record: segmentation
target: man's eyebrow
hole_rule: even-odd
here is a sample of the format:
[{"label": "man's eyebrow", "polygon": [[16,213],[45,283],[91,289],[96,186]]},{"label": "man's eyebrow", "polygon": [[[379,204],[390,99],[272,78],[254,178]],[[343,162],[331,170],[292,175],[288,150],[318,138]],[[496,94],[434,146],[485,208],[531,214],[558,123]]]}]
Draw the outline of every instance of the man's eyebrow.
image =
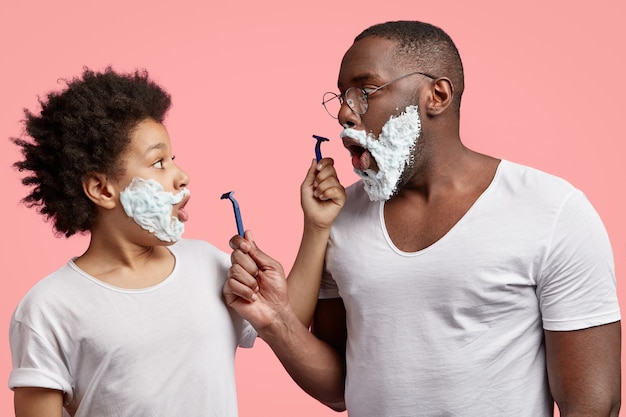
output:
[{"label": "man's eyebrow", "polygon": [[[364,73],[358,75],[354,77],[350,80],[350,83],[355,84],[365,81],[366,81],[379,78],[377,77],[379,76],[373,73]],[[339,82],[338,82],[337,86],[341,91],[342,86],[343,85]]]}]

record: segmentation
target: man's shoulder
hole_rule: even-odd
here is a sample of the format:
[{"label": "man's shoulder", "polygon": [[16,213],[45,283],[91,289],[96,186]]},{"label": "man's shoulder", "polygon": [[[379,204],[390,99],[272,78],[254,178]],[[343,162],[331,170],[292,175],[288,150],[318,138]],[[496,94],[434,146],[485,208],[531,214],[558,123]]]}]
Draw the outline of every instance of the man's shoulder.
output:
[{"label": "man's shoulder", "polygon": [[504,184],[519,192],[525,189],[533,190],[533,192],[540,191],[544,191],[549,193],[568,194],[577,189],[572,184],[562,177],[547,172],[540,169],[517,163],[506,160],[502,160],[499,167],[497,176],[499,181]]}]

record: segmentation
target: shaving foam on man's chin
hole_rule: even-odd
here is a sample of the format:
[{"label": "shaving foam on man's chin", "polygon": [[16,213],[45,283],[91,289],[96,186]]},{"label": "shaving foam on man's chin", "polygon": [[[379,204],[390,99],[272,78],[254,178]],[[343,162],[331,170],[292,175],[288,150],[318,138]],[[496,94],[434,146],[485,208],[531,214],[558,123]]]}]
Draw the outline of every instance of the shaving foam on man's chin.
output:
[{"label": "shaving foam on man's chin", "polygon": [[[345,126],[340,136],[343,138],[348,137],[356,141],[366,150],[376,163],[378,171],[374,172],[362,164],[355,164],[355,171],[363,180],[365,189],[371,201],[385,201],[392,197],[396,192],[402,176],[406,168],[411,162],[411,156],[421,132],[421,121],[417,105],[412,105],[405,108],[399,116],[390,116],[389,120],[385,123],[378,138],[373,135],[362,130],[358,130]],[[363,167],[362,171],[356,167]]]}]

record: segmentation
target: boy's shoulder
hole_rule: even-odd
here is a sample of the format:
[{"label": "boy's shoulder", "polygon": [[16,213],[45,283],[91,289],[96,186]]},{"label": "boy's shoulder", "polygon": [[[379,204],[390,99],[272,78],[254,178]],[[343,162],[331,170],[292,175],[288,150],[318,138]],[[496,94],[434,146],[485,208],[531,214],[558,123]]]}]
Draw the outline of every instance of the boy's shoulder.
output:
[{"label": "boy's shoulder", "polygon": [[45,312],[51,305],[58,306],[72,302],[72,298],[77,296],[76,282],[81,282],[79,270],[72,267],[72,261],[70,261],[43,278],[34,285],[23,297],[17,307],[14,314],[18,316],[21,311],[37,309]]},{"label": "boy's shoulder", "polygon": [[201,239],[189,239],[185,238],[178,241],[173,245],[169,247],[170,250],[178,260],[181,260],[184,265],[191,263],[195,264],[198,262],[202,262],[208,265],[219,265],[220,268],[227,268],[231,266],[230,255],[209,242]]},{"label": "boy's shoulder", "polygon": [[225,255],[229,256],[227,253],[218,248],[214,245],[206,240],[198,239],[183,238],[176,242],[176,243],[169,247],[171,251],[175,254],[186,253],[202,253],[206,255],[221,256]]}]

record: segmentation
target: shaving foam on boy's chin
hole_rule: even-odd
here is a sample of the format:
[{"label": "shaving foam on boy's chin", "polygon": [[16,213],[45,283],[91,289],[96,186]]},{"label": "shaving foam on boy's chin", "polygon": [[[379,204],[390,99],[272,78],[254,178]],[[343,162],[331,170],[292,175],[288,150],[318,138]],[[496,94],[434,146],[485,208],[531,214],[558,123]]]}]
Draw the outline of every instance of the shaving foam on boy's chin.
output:
[{"label": "shaving foam on boy's chin", "polygon": [[120,201],[127,215],[144,229],[152,233],[159,239],[166,242],[175,242],[181,239],[184,230],[184,223],[172,215],[172,206],[179,203],[190,194],[189,190],[185,189],[176,194],[166,192],[160,183],[152,179],[143,179],[135,176],[131,182],[120,194]]},{"label": "shaving foam on boy's chin", "polygon": [[360,176],[364,183],[364,188],[371,201],[385,201],[391,198],[396,192],[403,175],[413,162],[413,151],[421,133],[421,121],[417,105],[413,105],[405,108],[399,116],[391,116],[384,126],[378,138],[373,135],[362,130],[357,130],[350,128],[345,128],[341,133],[341,137],[349,137],[358,141],[363,148],[367,149],[376,162],[378,168],[377,172],[370,169],[364,170],[354,169],[355,173]]}]

